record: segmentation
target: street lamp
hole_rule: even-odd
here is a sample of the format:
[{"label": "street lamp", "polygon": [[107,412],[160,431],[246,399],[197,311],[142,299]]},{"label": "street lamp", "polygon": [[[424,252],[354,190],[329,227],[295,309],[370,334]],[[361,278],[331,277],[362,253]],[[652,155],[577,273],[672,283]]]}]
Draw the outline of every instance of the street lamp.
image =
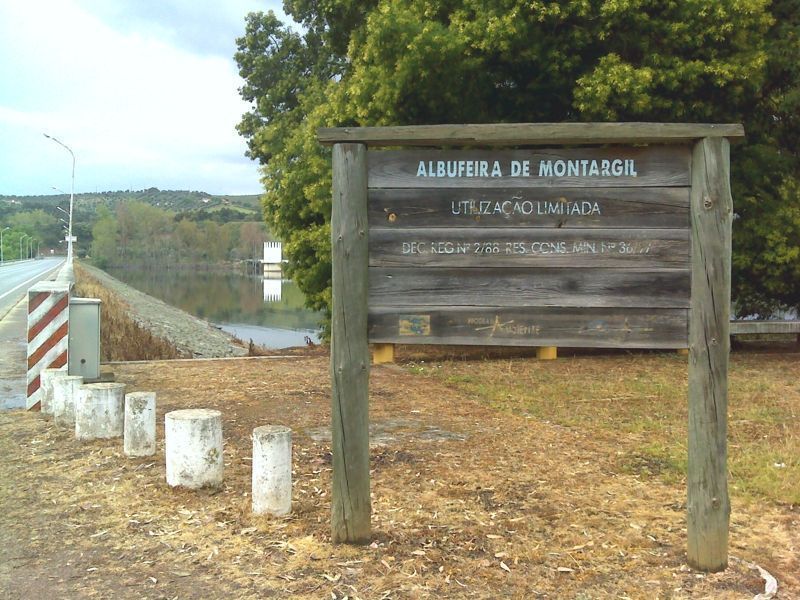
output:
[{"label": "street lamp", "polygon": [[3,245],[2,237],[3,239],[3,232],[6,230],[12,229],[10,227],[6,227],[2,229],[0,229],[0,264],[1,266],[4,262]]},{"label": "street lamp", "polygon": [[67,261],[71,261],[72,257],[72,242],[73,238],[72,233],[73,208],[74,200],[74,189],[75,167],[75,155],[71,148],[56,138],[44,133],[43,134],[46,138],[51,140],[58,144],[67,150],[72,157],[72,170],[71,187],[69,213],[69,223]]},{"label": "street lamp", "polygon": [[30,237],[26,234],[22,234],[20,238],[19,239],[19,259],[22,260],[22,243],[23,241],[26,237]]}]

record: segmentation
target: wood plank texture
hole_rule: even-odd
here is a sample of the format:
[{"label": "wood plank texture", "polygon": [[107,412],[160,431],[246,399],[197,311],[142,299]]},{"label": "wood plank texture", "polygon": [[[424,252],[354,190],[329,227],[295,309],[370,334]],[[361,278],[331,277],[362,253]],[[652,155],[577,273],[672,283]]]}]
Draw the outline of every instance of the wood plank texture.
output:
[{"label": "wood plank texture", "polygon": [[370,189],[368,208],[370,229],[410,227],[550,227],[689,228],[689,188],[667,187],[648,188],[538,188],[516,189]]},{"label": "wood plank texture", "polygon": [[321,128],[316,131],[321,144],[329,145],[338,142],[360,142],[373,146],[430,145],[527,145],[633,143],[666,143],[689,142],[706,137],[726,137],[735,139],[744,137],[744,130],[741,124],[640,123],[524,123],[425,125],[406,126]]},{"label": "wood plank texture", "polygon": [[[374,151],[368,153],[369,174],[368,183],[370,188],[468,188],[583,187],[668,187],[689,185],[690,152],[687,146],[668,146],[646,147],[617,146],[597,148],[569,148],[518,150],[434,150],[426,149]],[[514,175],[515,163],[520,170],[518,175]],[[526,163],[529,171],[523,170]]]},{"label": "wood plank texture", "polygon": [[689,263],[689,235],[687,230],[669,229],[626,230],[622,229],[482,229],[452,228],[447,230],[435,229],[377,229],[370,232],[370,267],[416,266],[441,267],[561,267],[682,268]]},{"label": "wood plank texture", "polygon": [[703,139],[694,146],[691,200],[692,256],[691,321],[689,331],[689,364],[687,510],[688,563],[694,568],[705,571],[719,571],[726,568],[728,559],[728,533],[730,510],[727,482],[727,382],[729,347],[731,244],[731,229],[733,209],[729,179],[729,144],[725,138]]},{"label": "wood plank texture", "polygon": [[[800,333],[800,321],[751,321],[735,320],[730,322],[730,334],[734,335],[739,334],[783,334]],[[370,286],[370,294],[372,294],[372,290]]]},{"label": "wood plank texture", "polygon": [[559,346],[625,348],[674,348],[687,347],[688,309],[577,308],[433,307],[420,306],[404,311],[392,308],[371,308],[369,318],[369,335],[371,341],[381,343],[424,344],[463,344],[519,346]]},{"label": "wood plank texture", "polygon": [[370,358],[367,336],[367,287],[368,273],[366,157],[366,146],[359,144],[336,144],[333,149],[333,207],[331,224],[333,305],[331,326],[332,434],[333,476],[331,515],[332,538],[334,542],[365,543],[370,539],[371,502],[370,497],[368,411],[368,382]]},{"label": "wood plank texture", "polygon": [[618,307],[689,308],[690,273],[688,267],[684,269],[649,270],[629,269],[562,269],[556,268],[528,269],[513,268],[493,269],[447,268],[369,268],[369,307],[374,308],[393,306],[412,307],[422,305],[533,307],[553,306],[570,307]]}]

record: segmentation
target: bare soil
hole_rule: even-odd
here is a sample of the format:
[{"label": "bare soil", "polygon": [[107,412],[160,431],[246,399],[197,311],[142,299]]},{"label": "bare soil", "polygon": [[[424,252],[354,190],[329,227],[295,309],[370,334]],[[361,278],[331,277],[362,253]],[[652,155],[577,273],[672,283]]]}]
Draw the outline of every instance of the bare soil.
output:
[{"label": "bare soil", "polygon": [[[132,391],[157,391],[159,449],[151,459],[127,459],[120,440],[83,443],[34,412],[0,412],[0,589],[4,598],[580,598],[753,598],[765,585],[750,563],[757,563],[779,579],[779,598],[800,598],[800,517],[797,506],[758,498],[733,496],[729,569],[716,575],[693,572],[685,563],[685,481],[660,477],[656,469],[625,469],[642,440],[633,435],[598,434],[589,426],[566,426],[526,413],[498,408],[440,378],[421,376],[413,365],[374,367],[371,373],[373,543],[359,547],[331,544],[329,526],[331,468],[328,358],[324,356],[132,363],[113,365],[116,377]],[[163,413],[188,406],[223,410],[225,445],[225,484],[221,490],[171,490],[164,480]],[[288,518],[254,517],[250,511],[251,431],[264,423],[289,425],[294,431],[294,513]],[[658,369],[684,382],[685,363],[667,355],[565,358],[540,367],[542,374],[581,387],[625,368]],[[458,371],[512,378],[531,368],[532,359],[464,360]],[[777,377],[786,377],[786,389],[797,394],[796,362],[782,358]],[[750,363],[774,364],[774,355],[748,356]]]}]

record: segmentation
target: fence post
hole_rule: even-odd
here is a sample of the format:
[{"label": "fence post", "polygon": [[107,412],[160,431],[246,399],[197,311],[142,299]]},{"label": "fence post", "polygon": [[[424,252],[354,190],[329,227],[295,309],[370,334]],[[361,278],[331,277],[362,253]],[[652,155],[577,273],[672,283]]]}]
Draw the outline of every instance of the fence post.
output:
[{"label": "fence post", "polygon": [[691,312],[689,328],[688,448],[687,505],[688,561],[693,568],[712,572],[726,569],[728,560],[728,535],[730,508],[727,484],[727,378],[730,343],[729,336],[732,202],[729,179],[729,142],[725,137],[700,139],[694,146],[692,157],[691,202]]},{"label": "fence post", "polygon": [[331,339],[333,479],[331,524],[332,542],[364,543],[370,540],[370,515],[368,384],[370,358],[367,333],[368,236],[367,205],[367,161],[366,146],[362,144],[333,144],[332,159],[333,204],[331,226],[332,260],[332,312]]}]

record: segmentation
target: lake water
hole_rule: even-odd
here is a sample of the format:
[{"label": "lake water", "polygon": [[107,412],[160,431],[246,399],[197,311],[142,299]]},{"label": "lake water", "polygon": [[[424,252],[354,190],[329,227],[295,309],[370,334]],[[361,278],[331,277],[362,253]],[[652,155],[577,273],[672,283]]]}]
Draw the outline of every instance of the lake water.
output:
[{"label": "lake water", "polygon": [[319,343],[319,323],[322,315],[304,308],[304,296],[293,281],[244,276],[237,273],[183,270],[108,269],[112,276],[141,291],[216,325],[246,342],[251,341],[267,348],[276,349],[306,345],[308,341]]}]

